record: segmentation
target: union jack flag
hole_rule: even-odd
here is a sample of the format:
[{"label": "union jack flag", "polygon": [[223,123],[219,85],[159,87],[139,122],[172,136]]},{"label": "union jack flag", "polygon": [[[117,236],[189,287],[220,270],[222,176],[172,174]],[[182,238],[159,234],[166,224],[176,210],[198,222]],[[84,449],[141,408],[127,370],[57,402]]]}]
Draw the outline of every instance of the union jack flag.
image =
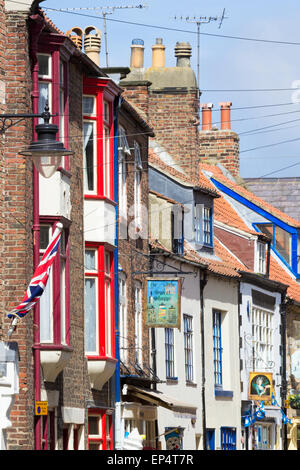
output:
[{"label": "union jack flag", "polygon": [[21,303],[13,310],[7,314],[8,318],[12,318],[16,317],[23,318],[35,305],[44,292],[49,276],[51,267],[58,250],[63,226],[61,223],[58,223],[51,240],[47,247],[39,264],[35,271],[32,279],[28,287],[25,295]]}]

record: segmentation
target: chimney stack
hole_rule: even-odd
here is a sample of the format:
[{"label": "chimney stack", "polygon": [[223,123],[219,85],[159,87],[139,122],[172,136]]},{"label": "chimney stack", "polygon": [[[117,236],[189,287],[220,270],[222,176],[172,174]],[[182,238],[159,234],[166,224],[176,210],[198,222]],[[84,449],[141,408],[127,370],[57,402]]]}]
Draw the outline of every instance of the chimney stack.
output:
[{"label": "chimney stack", "polygon": [[130,68],[136,69],[140,69],[144,67],[144,41],[140,39],[133,39],[132,42],[131,49],[131,53]]},{"label": "chimney stack", "polygon": [[190,58],[192,54],[191,51],[192,50],[190,44],[185,42],[181,42],[181,43],[177,42],[175,48],[175,57],[177,57],[177,62],[176,66],[179,67],[190,67]]},{"label": "chimney stack", "polygon": [[[95,63],[99,66],[100,62],[99,58],[101,47],[101,31],[96,28],[93,26],[89,26],[85,28],[84,35],[84,51],[89,58]],[[92,31],[95,31],[95,33],[91,34]]]},{"label": "chimney stack", "polygon": [[231,128],[231,109],[232,103],[230,102],[221,102],[219,104],[221,108],[221,130],[230,130]]},{"label": "chimney stack", "polygon": [[212,112],[213,104],[211,103],[207,103],[209,104],[201,104],[202,112],[202,129],[203,131],[207,131],[212,129]]},{"label": "chimney stack", "polygon": [[164,47],[162,38],[157,38],[156,41],[155,45],[152,46],[152,67],[160,68],[165,67],[165,45]]}]

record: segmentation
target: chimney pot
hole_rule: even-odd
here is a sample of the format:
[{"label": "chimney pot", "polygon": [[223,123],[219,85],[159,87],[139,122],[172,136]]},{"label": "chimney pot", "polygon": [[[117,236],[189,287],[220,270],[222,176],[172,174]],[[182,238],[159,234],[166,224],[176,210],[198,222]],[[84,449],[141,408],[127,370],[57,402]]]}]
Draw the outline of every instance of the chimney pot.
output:
[{"label": "chimney pot", "polygon": [[192,54],[192,52],[191,54],[192,49],[189,43],[184,42],[178,43],[180,42],[177,42],[175,48],[175,57],[177,58],[177,62],[176,66],[179,67],[190,67],[190,58]]},{"label": "chimney pot", "polygon": [[152,47],[152,67],[157,67],[155,68],[161,67],[165,67],[165,45],[164,47],[162,38],[157,38],[155,43]]},{"label": "chimney pot", "polygon": [[[84,51],[89,58],[98,65],[99,65],[99,57],[101,46],[101,31],[96,28],[93,26],[89,26],[85,28],[84,33]],[[92,31],[95,31],[95,33],[91,34]]]},{"label": "chimney pot", "polygon": [[231,109],[232,103],[230,102],[220,102],[219,104],[221,108],[221,130],[230,130],[231,128]]},{"label": "chimney pot", "polygon": [[82,50],[82,42],[83,32],[81,28],[79,27],[75,27],[70,30],[66,32],[66,34],[74,43],[78,49]]},{"label": "chimney pot", "polygon": [[212,103],[209,103],[205,104],[201,104],[202,112],[202,129],[203,131],[207,131],[212,129],[212,111],[213,105]]},{"label": "chimney pot", "polygon": [[144,41],[141,39],[133,39],[132,42],[131,49],[131,53],[130,68],[143,68],[144,64]]}]

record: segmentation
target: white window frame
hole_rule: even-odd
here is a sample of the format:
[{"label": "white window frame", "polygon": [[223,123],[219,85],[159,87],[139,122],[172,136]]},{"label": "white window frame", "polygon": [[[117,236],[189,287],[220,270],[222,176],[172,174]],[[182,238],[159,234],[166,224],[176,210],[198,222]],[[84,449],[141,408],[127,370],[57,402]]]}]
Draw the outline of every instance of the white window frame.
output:
[{"label": "white window frame", "polygon": [[274,357],[274,347],[273,343],[274,333],[273,321],[274,316],[274,312],[262,308],[252,304],[251,320],[252,328],[252,338],[255,370],[267,371],[271,368]]},{"label": "white window frame", "polygon": [[257,262],[256,271],[261,274],[265,274],[266,272],[266,244],[259,241],[257,241],[257,246],[256,250],[257,256],[256,255]]},{"label": "white window frame", "polygon": [[97,129],[96,122],[97,121],[84,119],[83,122],[83,132],[85,123],[90,124],[92,125],[93,129],[93,166],[92,164],[93,170],[93,189],[88,189],[87,166],[86,160],[85,143],[85,133],[83,136],[83,155],[84,163],[83,161],[84,175],[84,193],[88,195],[93,195],[97,194],[97,187],[98,183],[97,178],[97,140],[96,135]]}]

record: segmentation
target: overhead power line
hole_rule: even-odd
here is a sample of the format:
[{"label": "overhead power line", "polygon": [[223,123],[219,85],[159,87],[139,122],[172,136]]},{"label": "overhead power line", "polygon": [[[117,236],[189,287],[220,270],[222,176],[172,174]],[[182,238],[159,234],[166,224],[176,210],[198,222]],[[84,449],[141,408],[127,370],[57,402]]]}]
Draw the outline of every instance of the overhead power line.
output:
[{"label": "overhead power line", "polygon": [[[255,38],[238,36],[217,34],[211,33],[200,32],[200,34],[206,36],[223,38],[239,40],[273,44],[284,45],[300,46],[299,42],[272,40],[260,38]],[[107,18],[107,21],[109,21],[131,25],[169,31],[179,32],[183,32],[189,34],[198,34],[197,31],[174,28],[158,25],[149,24],[115,19],[113,18]],[[99,16],[91,15],[87,14],[67,11],[62,11],[61,9],[57,9],[49,7],[43,7],[44,11],[45,10],[61,13],[69,14],[86,17],[97,19],[102,18]],[[23,4],[22,2],[18,2],[14,1],[14,3],[19,3]]]}]

